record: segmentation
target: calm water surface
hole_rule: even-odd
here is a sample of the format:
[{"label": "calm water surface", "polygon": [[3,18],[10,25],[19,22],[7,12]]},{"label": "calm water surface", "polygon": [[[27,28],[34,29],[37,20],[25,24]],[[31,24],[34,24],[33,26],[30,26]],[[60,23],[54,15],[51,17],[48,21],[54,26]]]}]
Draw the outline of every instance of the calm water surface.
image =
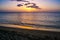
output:
[{"label": "calm water surface", "polygon": [[[47,27],[60,28],[60,13],[0,13],[0,24],[3,23],[7,24],[5,23],[12,24],[22,24],[20,23],[26,24],[24,23],[29,24],[34,24],[37,25],[36,28],[38,25],[42,27]],[[30,26],[31,25],[29,25],[29,26]],[[33,26],[34,26],[35,25],[33,25]]]}]

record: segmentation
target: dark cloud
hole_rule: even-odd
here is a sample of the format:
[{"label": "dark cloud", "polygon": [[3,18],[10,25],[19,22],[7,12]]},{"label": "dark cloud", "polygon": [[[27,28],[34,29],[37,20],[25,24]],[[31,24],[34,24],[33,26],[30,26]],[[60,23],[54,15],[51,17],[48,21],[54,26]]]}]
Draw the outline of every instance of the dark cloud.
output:
[{"label": "dark cloud", "polygon": [[30,3],[34,5],[33,6],[37,5],[34,3]]},{"label": "dark cloud", "polygon": [[22,0],[16,0],[19,1],[28,2],[30,1]]},{"label": "dark cloud", "polygon": [[27,3],[23,5],[28,5],[32,3]]},{"label": "dark cloud", "polygon": [[10,0],[13,1],[25,1],[23,0]]},{"label": "dark cloud", "polygon": [[24,5],[30,5],[28,4],[37,5],[34,3],[27,3]]},{"label": "dark cloud", "polygon": [[24,1],[22,0],[16,0],[19,1]]},{"label": "dark cloud", "polygon": [[29,9],[29,7],[38,9],[42,9],[38,7],[40,6],[27,6]]},{"label": "dark cloud", "polygon": [[10,0],[13,1],[20,1],[24,2],[28,2],[30,1],[22,0]]},{"label": "dark cloud", "polygon": [[17,4],[18,7],[24,6],[21,4]]},{"label": "dark cloud", "polygon": [[[33,3],[26,3],[25,5],[28,7],[39,9],[40,9],[42,8],[38,8],[40,7],[35,5],[37,4]],[[33,5],[30,5],[31,4]],[[28,6],[29,5],[31,6]]]}]

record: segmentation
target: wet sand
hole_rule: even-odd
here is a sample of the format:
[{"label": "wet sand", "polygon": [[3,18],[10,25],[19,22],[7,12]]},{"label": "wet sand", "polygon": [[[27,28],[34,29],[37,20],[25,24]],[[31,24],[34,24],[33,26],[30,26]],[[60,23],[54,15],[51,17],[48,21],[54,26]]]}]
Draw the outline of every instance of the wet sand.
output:
[{"label": "wet sand", "polygon": [[[43,28],[40,29],[39,27],[39,29],[26,26],[21,26],[21,27],[16,25],[4,24],[0,24],[0,37],[1,39],[0,40],[60,40],[60,32],[58,31],[59,32],[55,31],[48,31],[41,29]],[[10,25],[10,26],[9,27],[9,25]]]},{"label": "wet sand", "polygon": [[51,28],[43,27],[38,27],[26,26],[17,25],[9,24],[0,24],[0,26],[8,27],[17,28],[25,29],[32,30],[38,30],[49,31],[54,31],[52,32],[56,31],[54,32],[60,32],[60,29],[55,28]]}]

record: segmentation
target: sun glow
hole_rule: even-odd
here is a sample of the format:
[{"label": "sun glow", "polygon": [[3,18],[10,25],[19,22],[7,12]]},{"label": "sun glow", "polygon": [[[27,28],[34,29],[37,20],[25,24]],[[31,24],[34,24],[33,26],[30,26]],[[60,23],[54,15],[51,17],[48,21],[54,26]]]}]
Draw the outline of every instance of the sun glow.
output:
[{"label": "sun glow", "polygon": [[39,12],[39,9],[28,7],[24,6],[22,7],[18,7],[18,10],[16,11],[25,12]]},{"label": "sun glow", "polygon": [[34,8],[24,8],[25,12],[35,12],[37,10]]}]

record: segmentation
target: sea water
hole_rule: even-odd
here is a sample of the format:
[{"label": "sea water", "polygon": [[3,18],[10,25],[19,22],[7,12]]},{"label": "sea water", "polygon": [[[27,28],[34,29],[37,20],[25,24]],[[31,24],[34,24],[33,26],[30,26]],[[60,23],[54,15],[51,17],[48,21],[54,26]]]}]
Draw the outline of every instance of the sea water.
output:
[{"label": "sea water", "polygon": [[[0,13],[0,24],[15,24],[19,25],[22,24],[31,24],[29,26],[33,24],[38,25],[36,27],[39,25],[41,27],[47,27],[60,28],[60,13]],[[35,25],[31,26],[33,27]]]}]

